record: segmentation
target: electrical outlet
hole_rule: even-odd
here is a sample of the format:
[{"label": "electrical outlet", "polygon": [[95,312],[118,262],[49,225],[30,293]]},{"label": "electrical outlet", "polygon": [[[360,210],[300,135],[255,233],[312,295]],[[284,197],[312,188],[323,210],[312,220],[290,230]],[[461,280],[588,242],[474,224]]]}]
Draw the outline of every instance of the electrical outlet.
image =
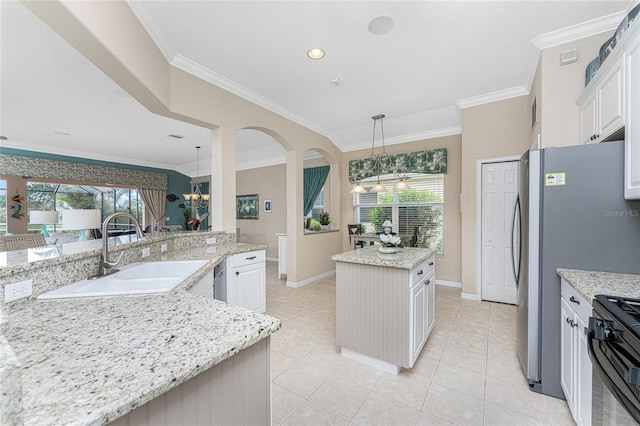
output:
[{"label": "electrical outlet", "polygon": [[32,295],[32,280],[27,280],[21,282],[5,285],[4,290],[4,301],[5,303],[24,298],[28,297]]},{"label": "electrical outlet", "polygon": [[161,252],[166,252],[168,248],[167,249],[167,244],[165,243],[161,245]]},{"label": "electrical outlet", "polygon": [[148,247],[142,249],[142,258],[144,258],[150,256],[150,248]]},{"label": "electrical outlet", "polygon": [[207,239],[207,245],[209,245],[216,244],[217,240],[216,237],[210,237],[208,238]]},{"label": "electrical outlet", "polygon": [[206,252],[209,254],[218,252],[217,251],[217,247],[207,247]]}]

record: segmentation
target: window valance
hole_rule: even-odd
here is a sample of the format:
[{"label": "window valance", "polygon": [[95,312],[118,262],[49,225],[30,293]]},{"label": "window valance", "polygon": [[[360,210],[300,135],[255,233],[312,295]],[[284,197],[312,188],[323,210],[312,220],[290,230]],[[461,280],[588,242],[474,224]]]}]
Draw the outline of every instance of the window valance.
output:
[{"label": "window valance", "polygon": [[[398,172],[432,174],[439,174],[447,172],[447,148],[436,148],[436,149],[397,154],[390,154],[387,159],[383,159],[380,170],[380,175]],[[377,166],[375,160],[366,157],[366,159],[352,160],[349,163],[349,182],[357,182],[378,174]]]},{"label": "window valance", "polygon": [[160,173],[133,169],[112,167],[30,157],[0,154],[0,174],[32,177],[39,178],[108,183],[115,185],[133,185],[138,188],[166,190],[168,185],[167,175]]}]

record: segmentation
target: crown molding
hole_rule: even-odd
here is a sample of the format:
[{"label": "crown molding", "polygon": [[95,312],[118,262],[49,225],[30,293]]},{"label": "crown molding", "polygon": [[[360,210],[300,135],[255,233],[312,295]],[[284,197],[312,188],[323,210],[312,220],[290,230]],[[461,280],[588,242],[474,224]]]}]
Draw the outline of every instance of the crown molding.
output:
[{"label": "crown molding", "polygon": [[477,96],[459,100],[455,104],[461,109],[472,107],[504,100],[526,95],[530,92],[523,85],[497,91]]},{"label": "crown molding", "polygon": [[168,64],[170,63],[177,53],[175,49],[171,45],[152,10],[147,6],[145,2],[139,1],[133,1],[127,0],[127,4],[134,14],[138,21],[149,35],[165,58]]},{"label": "crown molding", "polygon": [[171,65],[234,94],[246,100],[294,122],[326,137],[329,138],[330,132],[319,125],[266,98],[259,94],[250,90],[219,74],[179,54],[177,54],[171,62]]},{"label": "crown molding", "polygon": [[599,34],[608,31],[615,30],[625,16],[628,11],[623,11],[591,20],[555,31],[540,35],[531,41],[537,48],[542,50],[560,45],[584,38]]},{"label": "crown molding", "polygon": [[98,154],[82,151],[47,146],[11,140],[2,141],[2,148],[8,148],[20,150],[44,153],[99,161],[154,168],[176,171],[182,173],[175,165],[145,161],[129,157],[123,157]]},{"label": "crown molding", "polygon": [[524,88],[530,93],[531,89],[537,68],[541,55],[541,50],[532,43],[530,47],[527,62],[527,67],[525,72],[524,83]]},{"label": "crown molding", "polygon": [[[435,129],[427,131],[397,136],[389,138],[385,138],[385,145],[394,145],[436,138],[437,137],[442,137],[454,135],[462,133],[462,128],[458,125],[439,129]],[[346,146],[343,152],[348,152],[371,148],[371,141],[366,141]]]}]

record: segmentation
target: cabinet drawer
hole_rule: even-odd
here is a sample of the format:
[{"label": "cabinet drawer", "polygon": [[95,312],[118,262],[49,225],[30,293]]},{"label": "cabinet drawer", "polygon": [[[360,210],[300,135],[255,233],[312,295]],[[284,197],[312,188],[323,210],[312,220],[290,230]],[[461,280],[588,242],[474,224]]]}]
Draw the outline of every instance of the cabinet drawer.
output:
[{"label": "cabinet drawer", "polygon": [[257,250],[248,252],[235,254],[233,258],[233,264],[234,268],[252,264],[261,262],[265,262],[265,250]]},{"label": "cabinet drawer", "polygon": [[563,278],[561,281],[561,296],[566,302],[576,313],[580,317],[584,323],[588,323],[588,319],[592,314],[592,304],[583,297],[566,281]]},{"label": "cabinet drawer", "polygon": [[409,285],[410,287],[416,284],[427,276],[433,273],[435,269],[435,258],[433,256],[422,262],[416,267],[411,271],[411,279]]}]

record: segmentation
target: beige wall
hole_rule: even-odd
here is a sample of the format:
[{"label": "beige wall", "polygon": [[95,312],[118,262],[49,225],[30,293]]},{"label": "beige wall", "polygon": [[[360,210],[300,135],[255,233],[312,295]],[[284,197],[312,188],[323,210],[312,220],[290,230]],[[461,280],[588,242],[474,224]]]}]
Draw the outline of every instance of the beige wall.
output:
[{"label": "beige wall", "polygon": [[[588,64],[598,55],[600,46],[612,36],[613,32],[607,32],[551,48],[542,51],[536,77],[539,81],[538,93],[543,93],[543,102],[537,102],[541,115],[541,147],[563,146],[579,144],[579,108],[576,101],[585,88],[585,70]],[[560,64],[560,52],[574,48],[578,51],[578,62],[562,66]]]},{"label": "beige wall", "polygon": [[[278,243],[276,233],[286,233],[287,212],[286,193],[286,164],[264,167],[236,172],[236,191],[238,195],[253,194],[259,194],[259,211],[258,220],[237,220],[236,224],[240,229],[240,242],[267,244],[268,248],[266,252],[267,257],[278,258]],[[271,214],[264,211],[264,200],[271,200]]]},{"label": "beige wall", "polygon": [[462,270],[462,292],[469,294],[476,294],[476,164],[478,159],[499,157],[522,154],[529,148],[531,116],[529,96],[526,95],[510,99],[483,105],[467,108],[462,111]]},{"label": "beige wall", "polygon": [[[404,153],[443,147],[447,149],[447,172],[444,177],[445,202],[444,209],[444,256],[436,258],[436,279],[461,283],[461,219],[459,197],[461,190],[461,135],[454,135],[400,144],[387,146],[386,150],[389,154]],[[345,224],[341,233],[343,252],[351,249],[347,231],[346,224],[353,223],[353,197],[350,193],[351,188],[348,177],[348,164],[350,160],[366,158],[371,154],[370,149],[343,153],[343,174],[341,191],[343,208],[341,222]]]}]

